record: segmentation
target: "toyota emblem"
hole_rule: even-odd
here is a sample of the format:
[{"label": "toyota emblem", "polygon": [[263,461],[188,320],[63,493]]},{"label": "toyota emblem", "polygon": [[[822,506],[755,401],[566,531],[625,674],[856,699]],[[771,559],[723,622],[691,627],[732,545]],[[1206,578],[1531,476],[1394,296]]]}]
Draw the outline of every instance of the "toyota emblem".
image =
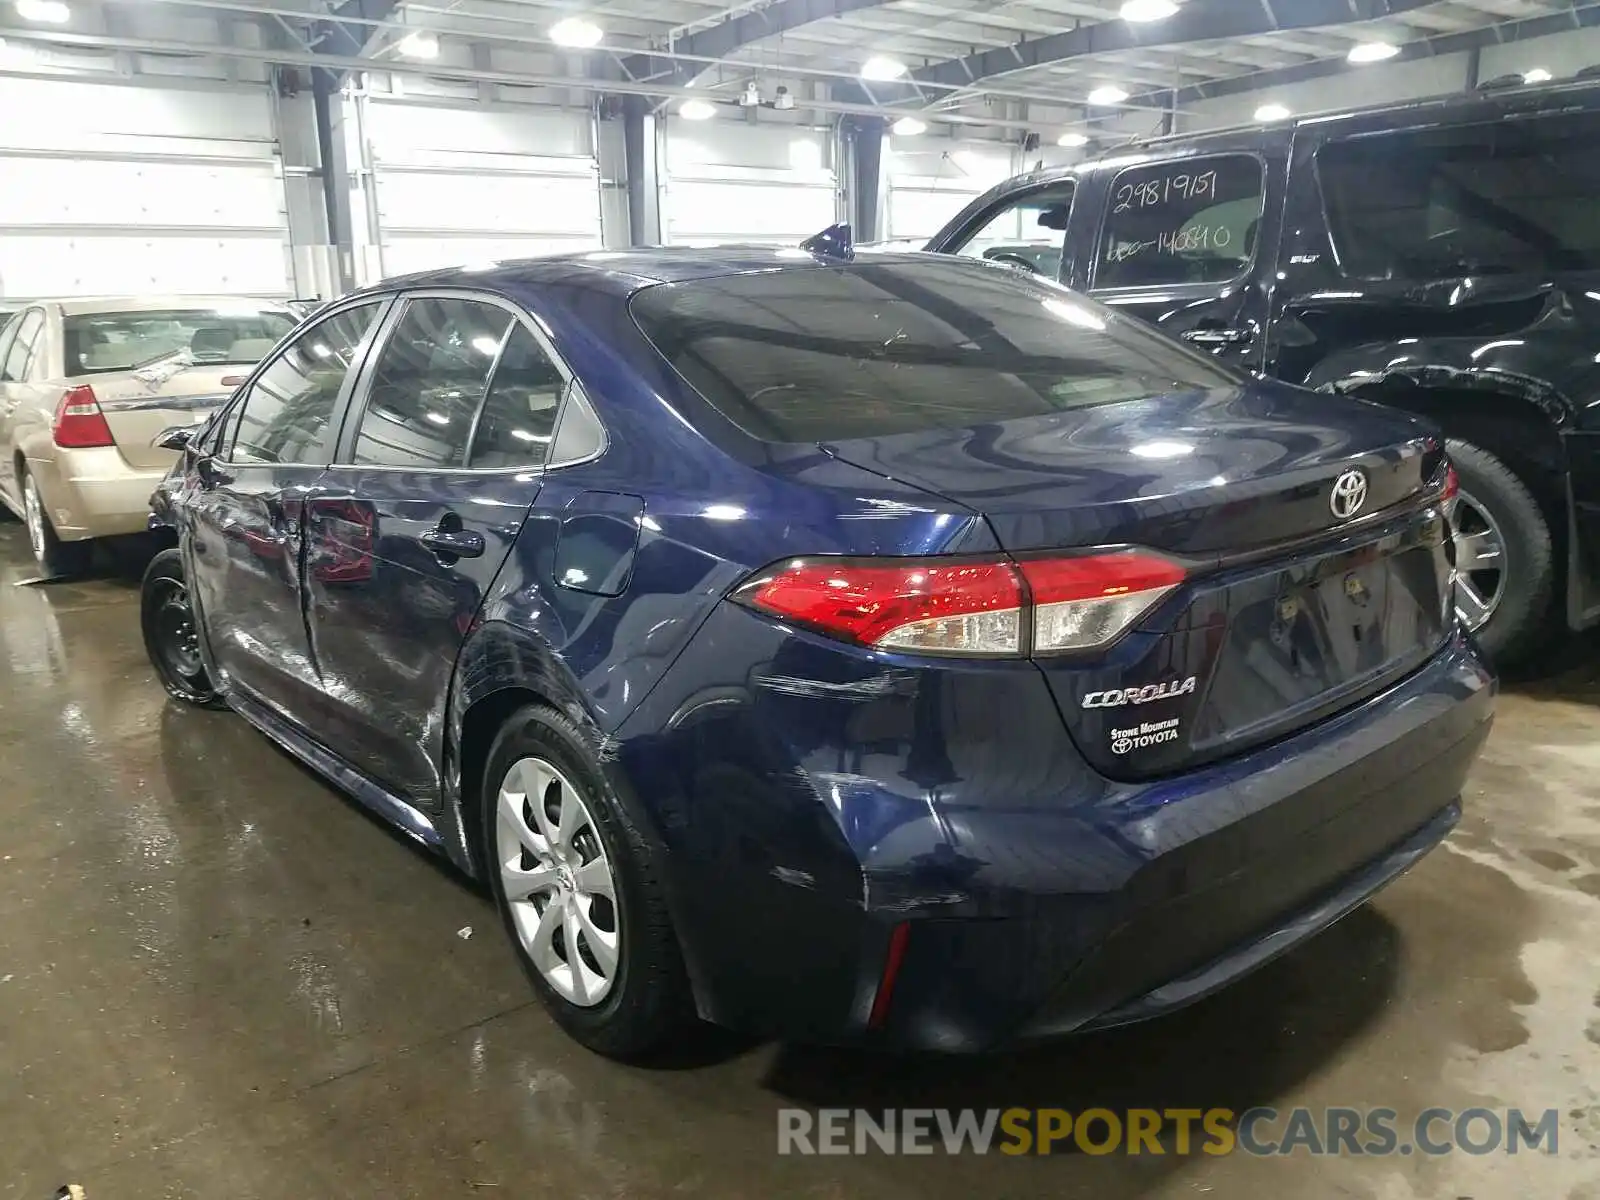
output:
[{"label": "toyota emblem", "polygon": [[1334,483],[1329,502],[1331,512],[1336,518],[1347,520],[1355,516],[1365,504],[1369,487],[1367,476],[1360,469],[1351,469],[1341,474]]}]

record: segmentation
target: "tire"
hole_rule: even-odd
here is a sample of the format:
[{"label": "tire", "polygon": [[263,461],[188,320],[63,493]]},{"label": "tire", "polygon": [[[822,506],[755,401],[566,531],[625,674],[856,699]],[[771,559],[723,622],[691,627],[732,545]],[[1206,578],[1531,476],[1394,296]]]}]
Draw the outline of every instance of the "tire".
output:
[{"label": "tire", "polygon": [[1485,599],[1495,572],[1469,572],[1475,538],[1484,532],[1498,537],[1503,558],[1491,613],[1475,631],[1480,646],[1498,667],[1512,666],[1530,659],[1551,637],[1553,629],[1566,627],[1552,618],[1558,576],[1550,527],[1535,497],[1512,470],[1492,454],[1468,442],[1452,439],[1447,441],[1448,454],[1458,473],[1461,493],[1457,506],[1455,536],[1459,571],[1472,592],[1458,591],[1458,606],[1465,620],[1478,609],[1471,596]]},{"label": "tire", "polygon": [[141,626],[147,655],[168,694],[183,703],[202,708],[221,708],[226,704],[211,682],[199,650],[198,631],[188,593],[181,557],[177,549],[168,549],[155,556],[146,568],[141,585]]},{"label": "tire", "polygon": [[[595,1052],[623,1060],[641,1059],[660,1051],[694,1028],[695,1018],[686,975],[647,841],[633,825],[607,782],[586,733],[563,714],[533,704],[516,712],[503,726],[489,752],[480,799],[483,860],[493,897],[512,947],[545,1007],[568,1034]],[[552,870],[569,872],[561,883],[535,889],[514,904],[507,896],[507,875],[515,888],[518,872],[545,877]],[[587,904],[586,925],[552,917],[543,951],[535,928],[545,928],[547,914]],[[594,981],[604,974],[605,956],[595,954],[590,935],[603,942],[614,930],[614,964],[602,988]],[[594,888],[598,863],[609,868],[613,899]],[[536,843],[549,847],[572,837],[564,866],[556,851],[535,853]],[[544,789],[545,821],[541,824],[527,799]],[[501,810],[502,789],[517,809],[520,828]],[[567,930],[575,931],[579,963],[575,966],[567,952]],[[569,787],[588,815],[569,818]],[[567,832],[548,839],[543,832],[563,826]]]},{"label": "tire", "polygon": [[22,495],[25,525],[27,529],[31,548],[42,575],[50,579],[81,574],[87,570],[93,558],[93,543],[88,541],[62,542],[57,536],[31,474],[24,467],[18,467],[19,490]]}]

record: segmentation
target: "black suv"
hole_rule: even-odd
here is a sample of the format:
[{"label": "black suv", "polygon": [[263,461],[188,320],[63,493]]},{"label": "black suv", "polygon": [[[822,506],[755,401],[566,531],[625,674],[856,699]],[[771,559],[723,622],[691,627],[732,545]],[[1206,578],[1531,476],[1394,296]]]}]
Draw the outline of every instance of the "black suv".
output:
[{"label": "black suv", "polygon": [[1057,274],[1065,284],[1139,316],[1243,369],[1424,414],[1445,431],[1462,485],[1456,539],[1460,613],[1502,664],[1526,655],[1554,630],[1586,627],[1600,615],[1600,84],[1579,83],[1445,98],[1271,125],[1142,142],[1078,166],[1037,171],[1002,184],[968,206],[926,247]]}]

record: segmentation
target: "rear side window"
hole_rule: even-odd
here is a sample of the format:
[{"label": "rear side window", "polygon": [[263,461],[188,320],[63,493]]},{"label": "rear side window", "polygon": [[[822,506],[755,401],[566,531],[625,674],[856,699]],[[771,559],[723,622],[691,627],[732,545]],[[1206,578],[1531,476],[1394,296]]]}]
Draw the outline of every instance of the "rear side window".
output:
[{"label": "rear side window", "polygon": [[1136,167],[1122,171],[1113,182],[1094,279],[1095,289],[1227,282],[1246,272],[1253,259],[1264,207],[1263,171],[1259,160],[1245,156],[1228,156]]},{"label": "rear side window", "polygon": [[515,322],[494,373],[473,438],[468,466],[483,469],[543,466],[549,455],[558,408],[566,380],[526,326]]},{"label": "rear side window", "polygon": [[40,342],[44,321],[42,313],[37,309],[29,309],[21,318],[13,340],[3,362],[0,366],[0,382],[20,382],[26,379],[36,348]]},{"label": "rear side window", "polygon": [[963,427],[1191,389],[1231,386],[1237,381],[1226,370],[1150,330],[1063,289],[1012,270],[929,256],[918,261],[861,261],[844,268],[807,268],[729,276],[645,288],[631,301],[635,318],[647,337],[714,408],[753,437],[769,442],[811,442]]},{"label": "rear side window", "polygon": [[380,353],[354,447],[354,463],[426,469],[464,467],[474,418],[488,388],[491,375],[513,319],[503,308],[475,301],[445,298],[411,300]]},{"label": "rear side window", "polygon": [[1368,279],[1455,277],[1468,274],[1600,269],[1600,220],[1595,219],[1600,170],[1591,121],[1546,117],[1432,131],[1410,131],[1359,138],[1327,145],[1317,154],[1317,167],[1340,267],[1348,277]]}]

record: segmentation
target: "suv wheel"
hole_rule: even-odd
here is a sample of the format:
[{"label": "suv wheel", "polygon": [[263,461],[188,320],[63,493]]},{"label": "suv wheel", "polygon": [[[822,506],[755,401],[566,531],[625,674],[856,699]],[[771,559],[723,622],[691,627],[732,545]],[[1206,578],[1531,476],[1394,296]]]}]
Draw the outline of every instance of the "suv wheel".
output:
[{"label": "suv wheel", "polygon": [[1548,635],[1556,574],[1550,529],[1536,500],[1519,478],[1499,459],[1472,444],[1452,439],[1446,446],[1459,475],[1460,489],[1453,530],[1457,574],[1457,609],[1464,624],[1476,634],[1483,649],[1502,667],[1529,656]]},{"label": "suv wheel", "polygon": [[23,499],[24,519],[32,551],[44,577],[51,578],[82,573],[89,565],[93,553],[89,542],[62,542],[56,535],[33,477],[25,468],[19,468],[19,481]]},{"label": "suv wheel", "polygon": [[619,1058],[639,1057],[658,1050],[693,1023],[687,981],[647,844],[616,801],[583,732],[564,715],[537,705],[519,710],[502,729],[489,752],[481,810],[490,888],[516,953],[545,1007],[570,1035],[597,1052]]},{"label": "suv wheel", "polygon": [[197,626],[188,593],[180,554],[177,549],[168,549],[156,555],[145,570],[141,590],[141,627],[148,656],[169,695],[183,702],[201,707],[222,708],[223,702],[209,679],[200,650]]}]

